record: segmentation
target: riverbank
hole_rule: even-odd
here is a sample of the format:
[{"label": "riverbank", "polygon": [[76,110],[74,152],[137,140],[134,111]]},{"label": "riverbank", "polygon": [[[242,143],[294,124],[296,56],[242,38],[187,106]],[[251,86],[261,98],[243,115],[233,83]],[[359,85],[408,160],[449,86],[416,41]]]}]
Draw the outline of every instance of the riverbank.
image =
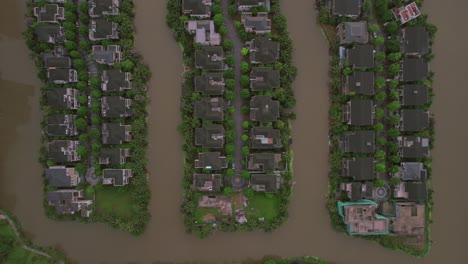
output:
[{"label": "riverbank", "polygon": [[[330,70],[332,79],[330,89],[331,98],[330,119],[330,179],[327,205],[333,225],[338,231],[376,241],[385,247],[402,250],[410,254],[420,257],[427,255],[431,244],[430,233],[431,214],[433,206],[433,191],[431,186],[432,160],[429,153],[434,148],[434,118],[428,114],[434,95],[432,84],[434,73],[428,71],[428,62],[433,59],[432,46],[437,28],[427,22],[427,16],[422,15],[407,23],[393,22],[391,10],[400,7],[383,1],[366,1],[358,16],[351,18],[331,14],[331,8],[323,1],[317,2],[322,30],[329,44],[332,57]],[[364,27],[362,38],[348,39],[346,31],[351,27]],[[370,220],[361,220],[352,213],[357,208],[368,210]],[[412,76],[410,71],[421,71],[422,75]],[[363,228],[352,228],[350,220],[356,225]],[[414,34],[420,34],[421,38],[414,39]],[[365,225],[376,225],[367,230]],[[356,60],[354,56],[360,56],[362,60]],[[352,111],[361,111],[359,116]],[[377,221],[382,226],[377,228]]]}]

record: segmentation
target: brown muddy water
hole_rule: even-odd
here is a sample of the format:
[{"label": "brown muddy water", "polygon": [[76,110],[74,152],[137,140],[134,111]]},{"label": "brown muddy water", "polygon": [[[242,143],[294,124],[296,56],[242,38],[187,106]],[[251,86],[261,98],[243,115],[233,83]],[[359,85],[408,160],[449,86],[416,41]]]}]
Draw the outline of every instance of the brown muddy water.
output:
[{"label": "brown muddy water", "polygon": [[65,252],[74,263],[138,263],[206,261],[218,263],[259,259],[266,255],[289,257],[305,255],[315,255],[336,263],[468,263],[468,206],[462,203],[468,182],[463,166],[466,162],[468,145],[465,138],[468,125],[462,117],[468,111],[466,82],[468,54],[464,51],[468,36],[457,20],[468,10],[468,1],[427,1],[424,11],[430,14],[430,20],[440,28],[434,50],[437,55],[431,66],[436,73],[435,83],[437,95],[433,108],[436,115],[437,147],[433,154],[434,184],[436,205],[433,217],[431,252],[426,258],[419,260],[400,252],[391,251],[371,242],[346,236],[335,232],[330,225],[324,203],[327,187],[327,154],[328,64],[327,45],[315,21],[316,16],[311,0],[283,0],[283,7],[296,48],[295,62],[300,71],[295,85],[296,89],[298,118],[293,128],[295,161],[294,170],[297,183],[291,203],[289,220],[281,229],[269,235],[261,232],[226,234],[219,233],[209,239],[201,240],[184,232],[178,207],[182,196],[181,180],[182,166],[181,138],[175,129],[180,122],[179,111],[181,52],[164,23],[165,1],[137,0],[137,46],[154,73],[150,85],[151,106],[150,145],[149,152],[152,196],[150,208],[153,217],[144,235],[137,238],[101,224],[60,223],[49,220],[43,214],[40,168],[37,162],[40,133],[40,117],[38,101],[40,83],[36,78],[35,69],[28,57],[28,51],[20,37],[23,26],[24,0],[2,0],[0,13],[0,207],[10,210],[19,218],[33,242],[41,246],[57,246]]}]

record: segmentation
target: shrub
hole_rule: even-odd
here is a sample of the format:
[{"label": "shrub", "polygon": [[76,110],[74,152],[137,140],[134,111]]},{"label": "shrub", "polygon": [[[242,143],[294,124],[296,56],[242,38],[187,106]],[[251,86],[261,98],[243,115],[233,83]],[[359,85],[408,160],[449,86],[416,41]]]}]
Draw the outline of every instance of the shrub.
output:
[{"label": "shrub", "polygon": [[249,155],[250,151],[248,146],[243,146],[242,149],[242,154],[245,156]]},{"label": "shrub", "polygon": [[249,121],[245,121],[242,123],[242,127],[245,129],[248,129],[250,125]]},{"label": "shrub", "polygon": [[373,24],[369,26],[369,31],[370,33],[374,33],[378,30],[378,26],[377,24]]},{"label": "shrub", "polygon": [[232,196],[233,192],[232,188],[230,187],[225,187],[223,191],[224,195],[228,196]]},{"label": "shrub", "polygon": [[386,155],[385,156],[385,152],[383,150],[380,150],[376,151],[374,155],[375,159],[380,160],[384,160]]},{"label": "shrub", "polygon": [[250,173],[246,170],[242,170],[241,173],[242,178],[246,180],[248,180],[250,177]]},{"label": "shrub", "polygon": [[[390,179],[390,183],[395,186],[398,186],[401,182],[401,180],[399,178],[393,177]],[[398,167],[397,168],[398,170]]]},{"label": "shrub", "polygon": [[[384,187],[385,185],[385,181],[382,179],[378,179],[374,180],[374,186],[377,187]],[[384,171],[382,172],[385,172],[385,166],[386,165],[382,164],[384,168]]]},{"label": "shrub", "polygon": [[249,54],[249,49],[248,49],[244,47],[245,48],[242,48],[241,52],[243,56],[245,56]]}]

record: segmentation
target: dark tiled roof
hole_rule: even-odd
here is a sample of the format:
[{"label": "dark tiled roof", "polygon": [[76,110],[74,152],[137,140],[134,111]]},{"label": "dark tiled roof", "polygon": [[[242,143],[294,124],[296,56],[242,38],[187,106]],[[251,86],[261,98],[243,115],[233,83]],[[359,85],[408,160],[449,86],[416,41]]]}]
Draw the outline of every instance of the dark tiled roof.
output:
[{"label": "dark tiled roof", "polygon": [[74,175],[69,175],[67,172],[67,168],[63,167],[59,168],[49,168],[45,170],[46,177],[48,181],[48,186],[57,187],[72,187],[76,185],[72,183],[72,176],[76,176]]},{"label": "dark tiled roof", "polygon": [[424,180],[426,179],[427,173],[422,162],[402,162],[400,165],[400,174],[401,180],[405,181]]},{"label": "dark tiled roof", "polygon": [[237,1],[237,5],[255,6],[256,6],[260,3],[265,3],[265,0],[235,0]]},{"label": "dark tiled roof", "polygon": [[342,143],[342,148],[343,152],[348,153],[375,153],[375,135],[374,131],[350,131],[343,134]]},{"label": "dark tiled roof", "polygon": [[359,43],[367,43],[369,40],[369,35],[367,27],[367,23],[366,21],[362,21],[360,22],[345,22],[344,24],[340,24],[340,28],[341,28],[339,32],[341,36],[339,37],[341,38],[340,43],[346,43],[350,44],[354,42]]},{"label": "dark tiled roof", "polygon": [[249,158],[248,169],[254,171],[268,172],[269,171],[281,170],[283,169],[283,165],[281,162],[281,154],[273,153],[252,153],[254,154],[250,154]]},{"label": "dark tiled roof", "polygon": [[252,174],[251,177],[251,182],[250,182],[253,189],[257,191],[263,191],[269,193],[273,193],[278,191],[280,182],[279,181],[278,176],[274,174]]},{"label": "dark tiled roof", "polygon": [[351,16],[356,17],[354,16],[359,16],[361,12],[361,8],[362,0],[333,0],[332,9],[333,15]]},{"label": "dark tiled roof", "polygon": [[401,157],[406,158],[424,158],[429,156],[429,139],[427,138],[423,138],[415,136],[401,136],[397,138],[400,145],[400,153]]},{"label": "dark tiled roof", "polygon": [[405,39],[402,39],[402,52],[408,54],[424,54],[428,52],[429,46],[429,37],[427,32],[424,27],[420,26],[416,26],[414,27],[407,27],[401,30],[405,33],[402,33]]},{"label": "dark tiled roof", "polygon": [[47,134],[50,136],[69,136],[76,135],[77,133],[77,129],[74,124],[74,120],[77,119],[75,115],[56,114],[52,114],[48,116],[47,129]]},{"label": "dark tiled roof", "polygon": [[372,72],[364,72],[359,71],[355,72],[351,75],[346,76],[347,94],[352,94],[354,93],[360,95],[374,95],[375,92],[374,87],[374,73]]},{"label": "dark tiled roof", "polygon": [[363,183],[362,183],[355,182],[351,183],[351,201],[359,201],[365,199],[371,199],[373,194],[373,183],[368,182],[368,183],[363,184]]},{"label": "dark tiled roof", "polygon": [[70,68],[71,66],[71,61],[70,57],[59,57],[51,56],[45,58],[45,67],[48,68]]},{"label": "dark tiled roof", "polygon": [[103,172],[103,178],[105,179],[112,180],[114,186],[122,186],[127,184],[126,179],[126,178],[130,176],[131,178],[131,169],[130,171],[130,175],[128,175],[128,173],[126,169],[104,169]]},{"label": "dark tiled roof", "polygon": [[355,180],[374,180],[374,158],[370,157],[356,157],[352,158],[343,160],[343,177],[351,177]]},{"label": "dark tiled roof", "polygon": [[405,58],[403,61],[402,72],[403,70],[403,81],[405,82],[418,81],[423,80],[427,78],[429,74],[429,70],[427,62],[426,63],[423,59],[417,58]]},{"label": "dark tiled roof", "polygon": [[220,156],[220,152],[204,152],[202,153],[198,153],[198,158],[195,162],[195,167],[198,168],[202,168],[206,170],[220,170],[224,168],[227,168],[227,162],[226,157],[222,157]]},{"label": "dark tiled roof", "polygon": [[195,67],[200,68],[208,70],[220,70],[224,69],[224,52],[222,47],[218,46],[205,46],[200,49],[195,51]]},{"label": "dark tiled roof", "polygon": [[374,47],[370,45],[357,45],[350,49],[347,49],[347,59],[348,65],[357,68],[373,68],[374,66]]},{"label": "dark tiled roof", "polygon": [[222,121],[224,116],[224,110],[226,109],[227,105],[224,99],[222,98],[204,98],[204,99],[194,102],[194,110],[196,118],[200,118],[205,120],[214,121]]},{"label": "dark tiled roof", "polygon": [[279,101],[272,100],[272,96],[253,96],[250,103],[250,116],[251,120],[255,121],[264,122],[274,122],[279,118],[280,114],[280,109]]},{"label": "dark tiled roof", "polygon": [[131,116],[131,99],[127,99],[119,96],[105,96],[107,97],[102,97],[101,102],[102,115],[103,117],[114,118],[127,117]]},{"label": "dark tiled roof", "polygon": [[195,190],[200,191],[204,191],[219,192],[222,185],[222,180],[223,178],[221,174],[194,174],[193,177],[193,186]]},{"label": "dark tiled roof", "polygon": [[374,108],[374,104],[372,100],[362,99],[351,99],[347,104],[344,109],[345,115],[345,121],[351,125],[360,126],[364,126],[373,125],[374,121],[373,114]]},{"label": "dark tiled roof", "polygon": [[70,82],[73,78],[75,74],[75,71],[70,69],[60,69],[54,68],[56,69],[48,69],[47,72],[49,81],[56,82],[66,82],[64,83]]},{"label": "dark tiled roof", "polygon": [[34,11],[37,15],[37,21],[40,22],[57,22],[57,18],[59,17],[63,18],[64,12],[64,8],[60,7],[56,4],[48,4],[43,7],[35,7]]},{"label": "dark tiled roof", "polygon": [[67,214],[73,214],[82,209],[80,205],[75,200],[82,197],[82,191],[72,190],[60,190],[58,191],[47,192],[47,200],[49,204],[54,205],[56,214],[60,215]]},{"label": "dark tiled roof", "polygon": [[[108,0],[90,0],[89,3],[90,9],[89,11],[90,15],[95,16],[100,16],[104,14],[118,14],[119,8],[118,10],[119,2],[120,1]],[[114,5],[114,1],[115,3],[117,5]]]},{"label": "dark tiled roof", "polygon": [[402,109],[400,112],[402,120],[400,128],[401,131],[412,132],[422,131],[428,128],[429,124],[429,116],[428,112],[421,109]]},{"label": "dark tiled roof", "polygon": [[224,78],[222,73],[207,73],[200,76],[195,76],[194,80],[195,90],[197,92],[201,92],[206,95],[221,95],[224,93],[225,87],[225,83]]},{"label": "dark tiled roof", "polygon": [[128,157],[128,149],[112,148],[101,148],[100,153],[99,159],[101,164],[118,165],[122,164],[121,163],[121,159],[124,158]]},{"label": "dark tiled roof", "polygon": [[53,140],[48,143],[48,159],[53,161],[56,162],[71,162],[76,161],[80,159],[76,151],[79,145],[79,141],[65,140]]},{"label": "dark tiled roof", "polygon": [[125,72],[121,72],[120,70],[116,70],[112,69],[113,70],[107,70],[103,71],[102,76],[102,87],[103,91],[112,92],[116,91],[120,91],[123,89],[131,89],[132,87],[130,80],[127,80],[127,76],[130,76],[130,74]]},{"label": "dark tiled roof", "polygon": [[252,14],[245,14],[247,13],[242,14],[242,18],[245,28],[251,28],[254,32],[257,31],[267,31],[271,30],[271,21],[268,17],[268,13],[264,13],[262,12],[257,14],[257,16],[253,16]]},{"label": "dark tiled roof", "polygon": [[204,3],[205,0],[182,0],[182,9],[184,13],[189,13],[192,15],[209,15],[211,12],[211,6]]},{"label": "dark tiled roof", "polygon": [[38,25],[34,28],[34,32],[38,38],[39,41],[44,42],[50,42],[51,38],[51,37],[56,40],[54,41],[58,43],[62,43],[66,40],[63,34],[63,30],[59,25],[51,24],[40,24],[42,25]]},{"label": "dark tiled roof", "polygon": [[118,39],[118,35],[116,31],[116,23],[113,22],[103,18],[98,18],[100,19],[95,19],[91,20],[90,25],[91,27],[89,31],[89,35],[91,40],[96,39],[96,40],[105,39]]},{"label": "dark tiled roof", "polygon": [[251,81],[250,88],[254,91],[268,91],[280,87],[280,74],[278,70],[274,70],[270,67],[253,67],[250,76]]},{"label": "dark tiled roof", "polygon": [[212,148],[214,149],[223,148],[224,142],[224,137],[225,131],[223,126],[221,125],[207,125],[200,128],[196,128],[195,131],[195,144],[203,147],[204,148]]},{"label": "dark tiled roof", "polygon": [[69,109],[73,106],[70,104],[70,100],[76,99],[74,95],[78,95],[78,90],[69,88],[53,88],[47,92],[47,97],[48,105],[55,108],[60,109]]},{"label": "dark tiled roof", "polygon": [[280,51],[280,45],[279,43],[263,37],[259,37],[252,40],[250,48],[250,60],[252,63],[256,63],[269,64],[274,63],[278,60]]},{"label": "dark tiled roof", "polygon": [[102,126],[102,140],[103,144],[121,144],[124,142],[130,141],[129,139],[128,141],[126,130],[131,126],[117,123],[104,123]]},{"label": "dark tiled roof", "polygon": [[403,86],[403,87],[401,99],[401,104],[405,106],[414,106],[423,105],[427,104],[429,100],[428,89],[427,87],[420,85],[413,85],[407,84]]},{"label": "dark tiled roof", "polygon": [[250,144],[252,149],[268,149],[279,148],[282,146],[281,143],[281,135],[279,130],[268,126],[264,126],[266,127],[253,127],[251,131]]},{"label": "dark tiled roof", "polygon": [[426,201],[428,196],[427,187],[425,182],[406,182],[405,184],[404,182],[405,188],[405,190],[408,194],[408,200],[417,202],[421,201]]}]

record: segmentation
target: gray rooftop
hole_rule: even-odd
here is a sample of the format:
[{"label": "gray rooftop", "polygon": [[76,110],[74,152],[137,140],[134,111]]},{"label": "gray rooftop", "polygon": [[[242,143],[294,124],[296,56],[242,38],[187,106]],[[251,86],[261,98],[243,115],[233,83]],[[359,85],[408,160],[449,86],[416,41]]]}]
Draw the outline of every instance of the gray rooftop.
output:
[{"label": "gray rooftop", "polygon": [[401,136],[397,138],[400,146],[400,156],[404,158],[424,158],[429,156],[429,139],[415,136]]},{"label": "gray rooftop", "polygon": [[60,25],[52,24],[40,24],[35,27],[34,30],[35,35],[37,36],[39,41],[43,42],[56,43],[62,43],[65,41],[65,37],[63,32],[63,28],[60,27]]},{"label": "gray rooftop", "polygon": [[344,16],[355,17],[359,16],[361,12],[361,8],[362,0],[333,0],[332,3],[332,13],[335,15]]},{"label": "gray rooftop", "polygon": [[220,152],[205,152],[201,153],[198,153],[198,159],[195,160],[195,168],[201,168],[207,170],[219,170],[227,168],[227,162],[226,157],[222,156],[221,156]]},{"label": "gray rooftop", "polygon": [[341,24],[337,27],[339,28],[338,33],[340,37],[340,43],[343,44],[350,44],[354,42],[358,43],[362,43],[364,44],[368,42],[369,40],[369,36],[367,22],[363,21],[359,21],[361,22],[346,22],[342,24]]},{"label": "gray rooftop", "polygon": [[375,153],[375,135],[374,131],[350,131],[343,133],[342,139],[342,151],[346,153]]},{"label": "gray rooftop", "polygon": [[76,115],[62,114],[52,114],[48,116],[47,129],[47,134],[50,136],[73,136],[78,134],[76,126],[74,124],[75,118],[76,120]]},{"label": "gray rooftop", "polygon": [[262,127],[253,127],[251,130],[250,141],[250,145],[252,149],[271,149],[278,148],[282,147],[281,139],[281,135],[279,130],[268,126]]},{"label": "gray rooftop", "polygon": [[401,117],[400,128],[401,131],[409,132],[413,132],[422,131],[428,128],[429,124],[429,114],[427,111],[420,109],[404,109],[400,110],[400,112]]},{"label": "gray rooftop", "polygon": [[113,148],[101,148],[100,152],[99,159],[100,164],[119,165],[123,164],[126,162],[126,158],[129,157],[129,149]]},{"label": "gray rooftop", "polygon": [[249,155],[248,170],[251,171],[267,172],[279,170],[283,170],[284,169],[284,165],[282,162],[282,155],[278,153],[273,153],[264,152],[260,153],[254,153]]},{"label": "gray rooftop", "polygon": [[104,117],[111,118],[130,117],[131,115],[131,99],[127,99],[119,96],[104,96],[101,100],[101,106],[102,116]]},{"label": "gray rooftop", "polygon": [[190,14],[194,16],[209,16],[211,13],[211,0],[182,0],[182,12],[185,13]]},{"label": "gray rooftop", "polygon": [[367,72],[357,71],[350,75],[345,76],[345,88],[344,90],[345,94],[370,95],[374,95],[375,92],[374,87],[374,72]]},{"label": "gray rooftop", "polygon": [[122,58],[121,53],[120,46],[118,45],[110,45],[106,47],[105,47],[101,45],[93,45],[92,48],[92,55],[93,57],[98,63],[112,65],[117,62],[120,62]]},{"label": "gray rooftop", "polygon": [[52,88],[51,90],[47,91],[47,97],[48,105],[54,108],[59,109],[74,109],[78,108],[78,105],[77,98],[79,94],[79,91],[75,89],[69,88]]},{"label": "gray rooftop", "polygon": [[344,121],[350,125],[359,126],[368,126],[374,124],[374,104],[372,100],[364,99],[350,99],[344,107],[343,111],[344,117]]},{"label": "gray rooftop", "polygon": [[53,140],[48,143],[48,159],[57,162],[72,162],[80,160],[80,158],[77,152],[77,149],[79,145],[79,141],[65,140]]},{"label": "gray rooftop", "polygon": [[270,193],[274,193],[278,191],[280,186],[280,182],[279,175],[273,174],[252,174],[250,183],[252,188],[257,191],[262,192]]},{"label": "gray rooftop", "polygon": [[195,67],[208,70],[223,70],[225,66],[224,63],[224,52],[222,47],[218,46],[203,46],[202,48],[195,51]]},{"label": "gray rooftop", "polygon": [[263,4],[267,1],[265,0],[236,0],[238,6],[239,5],[252,6],[256,6],[260,4],[260,3],[264,3]]},{"label": "gray rooftop", "polygon": [[117,29],[118,25],[117,23],[108,20],[103,18],[99,18],[97,19],[92,19],[89,24],[90,27],[89,32],[89,39],[92,40],[117,39],[119,38]]},{"label": "gray rooftop", "polygon": [[202,146],[202,148],[209,148],[216,149],[223,148],[224,144],[224,140],[225,130],[223,126],[221,125],[206,125],[201,128],[196,128],[195,131],[195,145]]},{"label": "gray rooftop", "polygon": [[102,143],[105,144],[122,144],[123,142],[127,142],[131,141],[130,130],[131,132],[131,126],[117,123],[106,123],[102,124]]},{"label": "gray rooftop", "polygon": [[252,40],[250,44],[250,59],[251,63],[270,64],[275,63],[279,58],[280,50],[280,46],[279,42],[273,41],[270,39],[262,37],[259,37]]},{"label": "gray rooftop", "polygon": [[369,182],[365,183],[353,182],[354,183],[350,183],[351,187],[350,193],[348,196],[351,200],[352,201],[360,201],[364,199],[371,199],[373,195],[373,183]]},{"label": "gray rooftop", "polygon": [[268,13],[266,12],[258,12],[256,16],[254,16],[250,13],[245,12],[241,14],[241,20],[244,25],[245,28],[248,29],[252,30],[254,32],[269,32],[271,29],[271,21],[268,17]]},{"label": "gray rooftop", "polygon": [[375,175],[374,172],[374,157],[355,157],[347,159],[343,159],[343,164],[342,177],[350,177],[356,180],[362,181],[363,180],[373,180]]},{"label": "gray rooftop", "polygon": [[195,76],[194,79],[195,92],[200,92],[206,95],[221,95],[224,93],[225,87],[225,81],[222,73],[206,73],[201,76]]},{"label": "gray rooftop", "polygon": [[64,8],[60,7],[56,4],[48,4],[42,7],[35,7],[34,10],[34,14],[37,18],[38,23],[39,22],[57,22],[57,20],[63,20],[64,18]]},{"label": "gray rooftop", "polygon": [[408,27],[401,29],[402,43],[402,52],[406,54],[413,54],[418,55],[427,53],[429,49],[429,37],[427,32],[424,27],[420,26],[413,27]]},{"label": "gray rooftop", "polygon": [[54,167],[46,169],[45,174],[48,182],[48,186],[55,187],[72,187],[76,186],[78,182],[77,178],[79,177],[78,173],[74,168],[58,167]]},{"label": "gray rooftop", "polygon": [[223,178],[221,174],[194,174],[193,177],[193,188],[198,191],[213,192],[219,192],[221,188]]},{"label": "gray rooftop", "polygon": [[250,76],[250,88],[254,91],[269,91],[275,88],[280,88],[280,73],[278,70],[274,70],[270,67],[253,67]]},{"label": "gray rooftop", "polygon": [[405,182],[404,185],[405,190],[408,194],[408,196],[407,200],[417,202],[422,202],[427,200],[428,193],[427,191],[427,187],[425,182]]},{"label": "gray rooftop", "polygon": [[[63,215],[68,214],[66,215],[74,214],[79,211],[87,209],[87,205],[93,203],[89,200],[77,200],[83,197],[83,191],[73,190],[59,190],[57,191],[47,192],[47,200],[49,204],[54,206],[57,215]],[[81,215],[86,217],[90,215],[83,211]]]},{"label": "gray rooftop", "polygon": [[403,86],[400,98],[401,104],[405,106],[415,106],[424,105],[428,103],[429,99],[429,95],[428,88],[422,85],[417,85],[407,84]]},{"label": "gray rooftop", "polygon": [[350,67],[359,68],[373,68],[374,66],[374,47],[370,45],[357,45],[352,48],[346,50],[347,52],[347,62]]},{"label": "gray rooftop", "polygon": [[223,98],[203,98],[202,100],[194,102],[194,110],[196,118],[200,118],[205,120],[214,121],[223,121],[224,113],[225,108],[226,110],[227,104]]},{"label": "gray rooftop", "polygon": [[418,81],[423,80],[427,78],[429,74],[429,70],[428,63],[423,60],[424,59],[416,58],[405,58],[404,60],[403,58],[402,69],[403,73],[402,80],[404,82]]},{"label": "gray rooftop", "polygon": [[413,181],[426,180],[427,175],[427,171],[424,167],[423,163],[419,162],[402,162],[400,165],[400,171],[399,173],[401,180],[406,181]]},{"label": "gray rooftop", "polygon": [[119,70],[112,69],[110,70],[104,70],[102,73],[102,82],[101,87],[103,91],[110,92],[114,92],[121,91],[127,89],[131,89],[132,87],[131,78],[131,74],[127,72],[122,72]]},{"label": "gray rooftop", "polygon": [[52,82],[59,83],[77,82],[77,74],[76,70],[72,69],[52,68],[51,68],[47,70],[47,72],[48,80]]},{"label": "gray rooftop", "polygon": [[51,54],[48,54],[52,56],[44,56],[45,66],[47,68],[70,68],[71,66],[71,61],[70,57],[57,57]]},{"label": "gray rooftop", "polygon": [[132,177],[132,170],[128,169],[104,169],[103,172],[103,178],[107,183],[112,184],[115,186],[123,186],[128,184],[128,178]]},{"label": "gray rooftop", "polygon": [[89,14],[91,17],[95,17],[105,15],[115,15],[119,14],[119,0],[89,0]]},{"label": "gray rooftop", "polygon": [[280,116],[280,106],[279,101],[273,100],[271,96],[252,96],[250,103],[250,117],[252,121],[265,122],[272,122],[276,121]]}]

